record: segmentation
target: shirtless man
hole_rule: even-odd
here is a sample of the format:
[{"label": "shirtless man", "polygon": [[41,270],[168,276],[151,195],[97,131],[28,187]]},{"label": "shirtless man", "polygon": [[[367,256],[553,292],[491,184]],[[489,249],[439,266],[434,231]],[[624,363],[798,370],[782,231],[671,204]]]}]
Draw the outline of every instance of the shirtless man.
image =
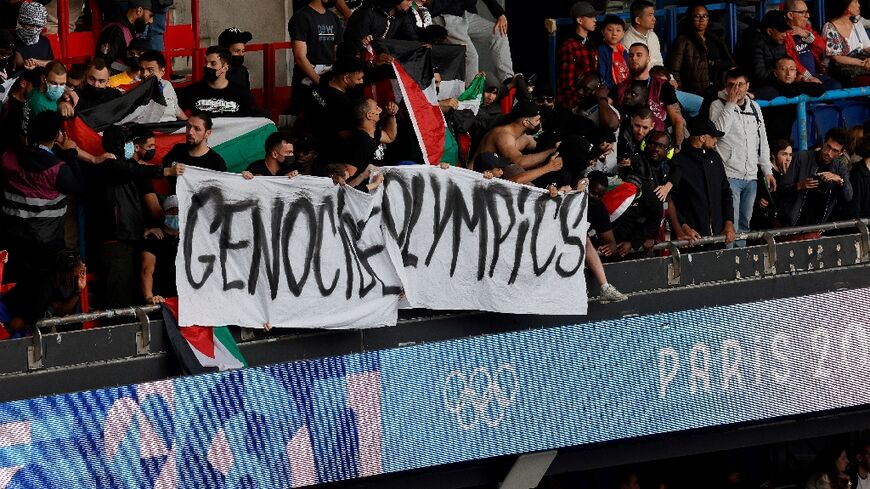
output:
[{"label": "shirtless man", "polygon": [[536,147],[536,141],[531,135],[541,131],[541,118],[537,104],[531,101],[521,101],[513,108],[508,123],[495,127],[484,136],[472,161],[471,169],[481,154],[488,153],[494,153],[510,161],[511,165],[504,169],[504,178],[522,184],[528,184],[546,174],[552,172],[559,171],[563,165],[562,159],[555,148],[529,154],[523,154],[527,151],[534,151]]}]

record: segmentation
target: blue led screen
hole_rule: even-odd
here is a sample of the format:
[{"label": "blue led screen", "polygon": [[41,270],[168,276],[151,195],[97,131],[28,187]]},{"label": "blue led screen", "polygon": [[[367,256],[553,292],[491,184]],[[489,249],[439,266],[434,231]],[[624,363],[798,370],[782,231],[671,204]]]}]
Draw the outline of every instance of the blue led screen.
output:
[{"label": "blue led screen", "polygon": [[865,372],[870,363],[870,334],[866,319],[870,288],[811,296],[471,338],[372,352],[0,404],[0,487],[196,488],[295,487],[483,458],[852,407],[870,402]]}]

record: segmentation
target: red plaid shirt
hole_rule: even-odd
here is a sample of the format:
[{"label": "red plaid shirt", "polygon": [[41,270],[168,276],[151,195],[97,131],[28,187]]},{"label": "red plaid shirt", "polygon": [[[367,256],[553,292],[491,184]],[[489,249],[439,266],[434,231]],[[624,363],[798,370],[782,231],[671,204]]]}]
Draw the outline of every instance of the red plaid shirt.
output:
[{"label": "red plaid shirt", "polygon": [[597,49],[588,38],[582,38],[575,33],[571,38],[565,41],[562,45],[559,52],[559,62],[560,70],[557,87],[557,101],[565,107],[572,108],[579,103],[579,95],[575,86],[580,77],[589,71],[598,71],[598,64]]}]

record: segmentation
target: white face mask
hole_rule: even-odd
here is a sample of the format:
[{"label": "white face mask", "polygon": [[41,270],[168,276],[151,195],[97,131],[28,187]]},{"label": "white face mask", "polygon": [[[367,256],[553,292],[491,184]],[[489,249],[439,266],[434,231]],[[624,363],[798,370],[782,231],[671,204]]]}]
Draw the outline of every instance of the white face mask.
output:
[{"label": "white face mask", "polygon": [[40,35],[43,29],[39,27],[26,27],[19,25],[16,29],[16,33],[23,43],[27,45],[32,45],[36,44],[39,40]]}]

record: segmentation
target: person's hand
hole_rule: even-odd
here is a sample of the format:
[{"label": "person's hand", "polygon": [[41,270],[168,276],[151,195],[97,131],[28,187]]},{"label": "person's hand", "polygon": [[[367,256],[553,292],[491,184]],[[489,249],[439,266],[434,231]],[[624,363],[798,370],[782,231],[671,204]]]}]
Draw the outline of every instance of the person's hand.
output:
[{"label": "person's hand", "polygon": [[379,171],[375,173],[372,173],[373,177],[372,177],[370,182],[367,184],[367,188],[370,192],[375,190],[383,184],[384,180],[384,174]]},{"label": "person's hand", "polygon": [[493,29],[493,33],[505,37],[508,35],[508,24],[507,19],[505,15],[501,15],[496,21]]},{"label": "person's hand", "polygon": [[100,164],[106,161],[111,159],[114,160],[118,158],[113,154],[107,152],[95,157],[94,160],[94,164]]},{"label": "person's hand", "polygon": [[808,177],[808,178],[800,182],[796,185],[796,189],[800,191],[809,189],[818,188],[819,184],[819,179],[812,177]]},{"label": "person's hand", "polygon": [[346,183],[347,178],[346,174],[344,175],[333,174],[332,177],[331,175],[334,184],[339,186],[343,186],[347,184]]},{"label": "person's hand", "polygon": [[817,174],[823,181],[827,182],[831,182],[835,183],[839,185],[844,185],[844,179],[839,175],[833,172],[827,171],[825,172],[821,172]]},{"label": "person's hand", "polygon": [[765,209],[769,206],[769,202],[765,199],[761,198],[760,200],[759,198],[759,208],[764,209]]},{"label": "person's hand", "polygon": [[39,66],[35,59],[30,58],[32,59],[25,59],[23,65],[24,69],[28,70],[32,70],[38,67]]},{"label": "person's hand", "polygon": [[678,230],[677,240],[682,240],[689,241],[690,244],[694,244],[696,242],[701,239],[700,234],[690,226],[687,224],[683,224],[682,229]]},{"label": "person's hand", "polygon": [[614,255],[615,251],[615,246],[614,246],[609,243],[606,243],[599,246],[598,251],[602,256],[609,257]]},{"label": "person's hand", "polygon": [[176,163],[169,167],[164,168],[164,176],[169,177],[177,177],[183,175],[185,171],[185,165],[181,163]]},{"label": "person's hand", "polygon": [[243,171],[241,174],[242,177],[246,180],[251,180],[255,177],[254,176],[251,172],[247,171]]},{"label": "person's hand", "polygon": [[649,253],[653,248],[656,244],[654,239],[646,239],[643,243],[643,247],[645,252]]},{"label": "person's hand", "polygon": [[361,39],[361,43],[363,46],[367,46],[370,45],[373,39],[373,35],[369,35]]},{"label": "person's hand", "polygon": [[82,267],[78,274],[77,279],[77,290],[80,292],[84,290],[87,286],[87,275],[86,266],[82,263]]},{"label": "person's hand", "polygon": [[266,322],[263,324],[263,328],[264,332],[269,332],[272,328],[272,324],[271,326],[270,322]]},{"label": "person's hand", "polygon": [[589,182],[588,178],[582,178],[577,182],[576,191],[580,192],[584,192],[587,190]]},{"label": "person's hand", "polygon": [[150,304],[155,305],[161,304],[166,302],[165,298],[159,295],[155,295],[145,301]]},{"label": "person's hand", "polygon": [[623,158],[618,161],[618,166],[621,167],[629,167],[631,166],[631,162],[630,158]]},{"label": "person's hand", "polygon": [[143,238],[147,238],[147,237],[152,235],[156,237],[156,238],[160,240],[164,239],[164,235],[161,228],[149,228],[144,231]]},{"label": "person's hand", "polygon": [[72,138],[70,138],[64,131],[61,138],[58,142],[58,146],[63,150],[69,150],[78,148],[75,142]]},{"label": "person's hand", "polygon": [[734,242],[736,238],[736,234],[733,225],[733,221],[726,221],[724,227],[725,244],[729,244]]},{"label": "person's hand", "polygon": [[676,90],[680,89],[679,88],[679,84],[677,80],[673,78],[672,78],[668,80],[668,83]]},{"label": "person's hand", "polygon": [[777,189],[777,182],[775,176],[772,174],[765,176],[765,178],[768,186],[771,192],[775,192]]},{"label": "person's hand", "polygon": [[439,101],[439,105],[444,109],[448,109],[459,110],[459,103],[458,99],[454,98],[450,98],[445,100]]},{"label": "person's hand", "polygon": [[77,106],[79,101],[79,97],[78,93],[73,90],[67,89],[62,99],[71,103],[73,107]]},{"label": "person's hand", "polygon": [[606,143],[601,143],[599,146],[600,153],[600,157],[605,157],[611,153],[612,153],[614,149],[614,145],[613,143],[605,142]]},{"label": "person's hand", "polygon": [[555,152],[551,158],[548,163],[548,168],[552,171],[557,171],[561,170],[563,166],[563,162],[562,158],[558,152]]},{"label": "person's hand", "polygon": [[494,178],[494,176],[492,172],[489,170],[487,170],[482,173],[483,178],[489,180],[493,178]]},{"label": "person's hand", "polygon": [[810,35],[809,31],[804,28],[795,26],[791,26],[791,29],[793,33],[798,35],[802,38],[806,38]]},{"label": "person's hand", "polygon": [[293,170],[287,174],[287,177],[291,179],[296,177],[300,175],[299,171],[297,170]]},{"label": "person's hand", "polygon": [[667,199],[668,194],[669,194],[673,187],[673,184],[670,182],[668,182],[663,185],[659,186],[654,189],[654,193],[661,202],[665,202]]},{"label": "person's hand", "polygon": [[559,191],[558,186],[554,183],[549,185],[548,185],[547,189],[549,193],[550,198],[555,198],[559,196]]},{"label": "person's hand", "polygon": [[625,257],[634,250],[629,242],[620,242],[617,246],[616,250],[616,254],[621,257]]},{"label": "person's hand", "polygon": [[601,84],[595,89],[594,94],[597,99],[603,99],[608,97],[609,95],[609,89],[605,84]]},{"label": "person's hand", "polygon": [[447,170],[451,168],[451,166],[449,163],[445,162],[441,162],[439,165],[439,168],[443,170]]},{"label": "person's hand", "polygon": [[869,58],[867,59],[866,59],[861,62],[861,66],[865,68],[870,68],[870,58]]},{"label": "person's hand", "polygon": [[822,82],[819,78],[812,76],[808,76],[810,77],[805,78],[805,81],[811,83],[821,84]]},{"label": "person's hand", "polygon": [[63,102],[58,102],[57,106],[59,114],[64,118],[72,118],[75,114],[74,106],[71,102],[67,101],[61,101]]},{"label": "person's hand", "polygon": [[394,116],[398,113],[399,109],[399,106],[394,102],[391,101],[386,104],[385,110],[389,116]]},{"label": "person's hand", "polygon": [[386,53],[381,53],[376,56],[372,62],[376,65],[384,65],[392,63],[393,58],[390,54]]}]

